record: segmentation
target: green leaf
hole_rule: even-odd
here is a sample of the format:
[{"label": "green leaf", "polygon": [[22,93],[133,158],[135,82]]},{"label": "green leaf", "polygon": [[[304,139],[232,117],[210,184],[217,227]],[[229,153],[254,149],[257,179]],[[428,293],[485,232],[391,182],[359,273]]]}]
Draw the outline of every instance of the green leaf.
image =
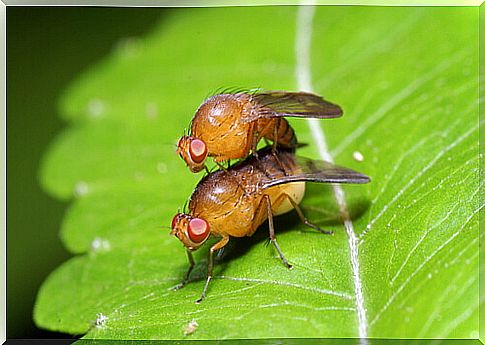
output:
[{"label": "green leaf", "polygon": [[[217,265],[205,302],[195,305],[204,285],[208,244],[196,253],[197,265],[190,284],[176,292],[167,290],[181,281],[188,264],[181,243],[168,235],[171,219],[188,197],[201,176],[191,174],[174,152],[174,145],[203,99],[220,86],[297,90],[295,43],[298,7],[244,7],[171,10],[156,30],[147,37],[122,41],[110,56],[80,76],[62,98],[62,114],[70,124],[47,151],[41,173],[42,185],[55,196],[74,200],[61,229],[64,243],[76,256],[54,271],[43,285],[37,299],[34,316],[39,327],[76,334],[86,333],[86,338],[137,339],[199,339],[265,337],[356,337],[363,328],[372,337],[478,337],[478,231],[479,191],[477,75],[478,63],[478,8],[317,7],[311,26],[311,76],[314,91],[343,106],[344,118],[320,121],[319,133],[323,133],[335,162],[370,175],[371,184],[343,187],[358,245],[358,253],[351,251],[346,230],[341,223],[331,186],[309,184],[302,208],[310,220],[335,232],[335,236],[325,236],[300,224],[294,212],[277,218],[275,225],[280,246],[295,269],[288,271],[279,260],[273,247],[264,245],[268,231],[265,225],[252,237],[233,240]],[[319,148],[306,120],[291,119],[300,141],[310,144],[298,154],[318,159]],[[364,310],[359,310],[356,295],[356,278],[361,279]],[[183,330],[193,319],[199,325],[187,336]],[[357,273],[351,264],[351,253],[360,269]]]}]

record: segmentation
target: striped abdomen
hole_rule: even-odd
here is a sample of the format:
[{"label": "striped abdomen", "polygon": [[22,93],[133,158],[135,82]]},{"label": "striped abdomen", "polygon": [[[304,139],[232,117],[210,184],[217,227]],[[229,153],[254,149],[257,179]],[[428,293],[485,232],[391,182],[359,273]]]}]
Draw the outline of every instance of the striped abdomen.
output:
[{"label": "striped abdomen", "polygon": [[292,148],[296,147],[297,143],[297,139],[295,133],[293,129],[289,123],[285,118],[271,118],[266,126],[266,131],[264,131],[263,136],[272,141],[275,140],[274,136],[275,130],[277,131],[276,136],[276,140],[278,145],[283,147]]}]

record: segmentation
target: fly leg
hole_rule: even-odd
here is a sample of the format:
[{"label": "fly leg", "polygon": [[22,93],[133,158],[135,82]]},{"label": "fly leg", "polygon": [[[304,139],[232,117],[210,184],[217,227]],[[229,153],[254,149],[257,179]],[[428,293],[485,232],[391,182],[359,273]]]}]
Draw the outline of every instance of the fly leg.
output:
[{"label": "fly leg", "polygon": [[[257,168],[265,174],[267,178],[272,178],[272,177],[262,165],[259,159],[259,157],[257,151],[257,145],[260,138],[260,131],[256,130],[257,126],[255,123],[251,129],[252,135],[251,147],[251,151],[256,160],[256,164]],[[264,127],[262,130],[264,131]]]},{"label": "fly leg", "polygon": [[[266,175],[266,177],[271,178],[273,177],[268,173],[268,172],[263,166],[260,161],[259,158],[258,154],[256,150],[256,148],[255,146],[252,150],[255,158],[256,163],[256,167]],[[257,141],[256,144],[257,146]]]},{"label": "fly leg", "polygon": [[187,284],[189,280],[190,273],[191,273],[193,269],[195,264],[192,253],[189,249],[186,250],[189,262],[189,267],[186,273],[182,282],[172,288],[172,290],[178,290]]},{"label": "fly leg", "polygon": [[272,178],[272,177],[262,165],[259,159],[259,157],[257,151],[257,145],[259,137],[259,132],[255,131],[254,130],[252,139],[251,150],[253,155],[256,159],[256,164],[257,168],[265,174],[267,178]]},{"label": "fly leg", "polygon": [[257,129],[257,124],[255,123],[254,122],[250,130],[251,139],[250,150],[253,155],[257,158],[258,158],[257,147],[258,142],[260,138],[260,133]]},{"label": "fly leg", "polygon": [[224,171],[228,174],[232,176],[228,170],[229,166],[229,162],[228,165],[228,167],[226,167],[222,164],[219,162],[214,160],[214,161],[219,168],[220,169]]},{"label": "fly leg", "polygon": [[272,211],[271,208],[271,203],[270,199],[268,195],[264,195],[262,199],[266,201],[267,211],[269,229],[269,233],[270,241],[272,242],[276,249],[281,259],[285,265],[288,269],[292,269],[292,265],[290,264],[289,264],[277,242],[276,237],[274,232],[273,217]]},{"label": "fly leg", "polygon": [[276,118],[275,125],[273,129],[273,135],[272,154],[273,156],[282,172],[283,172],[286,177],[288,174],[286,170],[278,157],[277,152],[277,145],[278,141],[277,141],[281,120],[280,118]]},{"label": "fly leg", "polygon": [[277,154],[277,152],[272,152],[272,154],[274,158],[277,163],[277,164],[280,169],[284,174],[286,176],[288,176],[288,174],[286,170],[280,160]]},{"label": "fly leg", "polygon": [[229,240],[229,236],[225,235],[223,235],[222,239],[210,248],[208,266],[208,274],[206,282],[202,293],[200,297],[195,303],[198,304],[205,298],[209,283],[212,278],[213,266],[213,256],[214,252],[223,247],[227,244]]},{"label": "fly leg", "polygon": [[222,170],[227,171],[225,172],[229,173],[228,170],[231,167],[230,160],[225,161],[227,162],[227,167],[226,167],[222,164],[219,162],[215,160],[214,161],[218,167]]},{"label": "fly leg", "polygon": [[282,195],[287,198],[290,202],[296,211],[301,221],[306,225],[324,234],[332,235],[334,231],[330,231],[322,229],[316,225],[312,223],[304,216],[303,212],[300,207],[293,198],[289,195],[285,193]]},{"label": "fly leg", "polygon": [[276,155],[277,151],[278,135],[280,124],[281,119],[280,118],[276,118],[278,119],[275,119],[275,124],[273,128],[273,138],[272,151],[273,155],[277,156]]}]

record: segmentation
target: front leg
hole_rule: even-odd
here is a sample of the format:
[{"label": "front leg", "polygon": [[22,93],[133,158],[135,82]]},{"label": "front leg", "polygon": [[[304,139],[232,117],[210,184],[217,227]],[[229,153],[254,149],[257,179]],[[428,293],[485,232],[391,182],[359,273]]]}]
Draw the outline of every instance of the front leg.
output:
[{"label": "front leg", "polygon": [[223,235],[222,239],[210,248],[208,266],[208,274],[206,282],[202,293],[201,296],[195,303],[198,304],[205,298],[209,283],[212,277],[213,269],[213,254],[216,250],[220,249],[225,246],[228,242],[229,240],[229,236],[227,235]]},{"label": "front leg", "polygon": [[187,254],[189,262],[189,267],[184,277],[183,281],[172,288],[170,289],[174,290],[178,290],[184,286],[188,283],[190,274],[195,264],[192,253],[189,249],[186,249]]},{"label": "front leg", "polygon": [[214,161],[219,168],[219,169],[224,171],[226,173],[230,175],[230,172],[228,171],[229,165],[229,160],[227,161],[228,163],[228,167],[226,167],[220,162],[216,160],[214,160]]}]

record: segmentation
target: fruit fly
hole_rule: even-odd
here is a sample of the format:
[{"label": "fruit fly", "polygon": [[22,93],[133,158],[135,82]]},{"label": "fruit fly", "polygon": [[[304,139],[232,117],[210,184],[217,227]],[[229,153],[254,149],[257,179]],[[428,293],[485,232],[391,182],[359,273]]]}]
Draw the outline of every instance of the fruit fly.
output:
[{"label": "fruit fly", "polygon": [[[306,219],[299,205],[305,193],[305,182],[348,183],[366,183],[370,181],[367,176],[349,169],[337,166],[327,162],[313,160],[296,156],[293,149],[279,149],[275,155],[270,146],[258,151],[258,157],[252,156],[234,165],[226,170],[218,170],[205,176],[199,183],[190,198],[187,213],[176,214],[172,221],[171,234],[176,236],[186,247],[189,263],[189,268],[182,282],[174,288],[177,289],[185,285],[194,266],[192,252],[200,247],[211,235],[221,239],[210,248],[208,266],[208,275],[202,294],[196,304],[204,300],[213,270],[213,253],[227,245],[230,237],[238,237],[251,236],[264,221],[268,220],[269,228],[269,237],[286,268],[292,268],[283,253],[276,239],[272,216],[283,214],[295,209],[299,217],[304,224],[326,234],[332,233],[321,229]],[[233,178],[227,177],[228,172]],[[284,167],[284,173],[279,165]]]},{"label": "fruit fly", "polygon": [[232,159],[240,159],[245,158],[251,153],[257,154],[256,149],[259,140],[263,139],[273,141],[273,153],[277,147],[296,148],[297,141],[294,131],[284,117],[317,118],[333,118],[342,116],[342,110],[339,106],[329,102],[314,94],[302,92],[268,91],[262,92],[254,92],[224,93],[213,96],[204,101],[197,111],[192,120],[189,134],[180,138],[177,145],[177,152],[186,163],[190,170],[195,173],[207,169],[205,163],[207,156],[213,157],[214,161],[220,166],[222,162]]}]

